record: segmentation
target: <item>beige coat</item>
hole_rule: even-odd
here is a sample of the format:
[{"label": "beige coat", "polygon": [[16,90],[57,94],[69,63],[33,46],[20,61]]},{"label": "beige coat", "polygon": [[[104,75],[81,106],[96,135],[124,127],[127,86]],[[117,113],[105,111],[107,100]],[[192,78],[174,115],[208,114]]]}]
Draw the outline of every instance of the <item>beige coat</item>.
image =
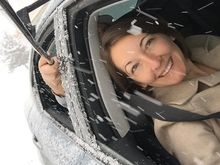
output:
[{"label": "beige coat", "polygon": [[[219,71],[211,75],[185,81],[177,85],[168,87],[154,89],[155,97],[159,100],[167,104],[183,109],[193,112],[205,115],[219,111],[220,111],[220,37],[216,37],[208,35],[198,35],[187,38],[186,41],[192,52],[192,60],[218,70]],[[210,119],[205,121],[191,122],[177,122],[179,123],[161,121],[154,119],[155,131],[157,137],[166,150],[167,150],[176,157],[182,165],[220,165],[220,119]],[[199,82],[201,82],[210,87],[200,92],[197,92]]]}]

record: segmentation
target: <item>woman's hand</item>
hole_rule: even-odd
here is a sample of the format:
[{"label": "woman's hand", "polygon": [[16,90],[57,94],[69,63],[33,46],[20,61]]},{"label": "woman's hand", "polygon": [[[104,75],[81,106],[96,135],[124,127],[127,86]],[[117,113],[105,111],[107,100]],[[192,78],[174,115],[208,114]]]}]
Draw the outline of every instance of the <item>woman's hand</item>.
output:
[{"label": "woman's hand", "polygon": [[50,87],[54,94],[58,95],[59,96],[64,96],[64,89],[62,85],[60,72],[59,71],[59,62],[56,57],[54,59],[53,57],[54,63],[50,65],[44,57],[41,57],[38,63],[39,70],[41,74],[43,79],[48,86]]}]

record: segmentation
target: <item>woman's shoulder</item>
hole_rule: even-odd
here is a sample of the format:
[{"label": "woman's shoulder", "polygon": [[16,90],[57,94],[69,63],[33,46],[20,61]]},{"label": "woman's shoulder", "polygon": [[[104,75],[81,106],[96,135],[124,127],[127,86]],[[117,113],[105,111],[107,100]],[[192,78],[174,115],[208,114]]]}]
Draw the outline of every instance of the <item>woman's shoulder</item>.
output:
[{"label": "woman's shoulder", "polygon": [[215,69],[220,70],[220,37],[218,36],[203,34],[201,35],[193,35],[188,37],[187,36],[185,40],[186,44],[190,50],[191,54],[191,60],[196,62],[210,67]]},{"label": "woman's shoulder", "polygon": [[206,53],[211,50],[215,48],[220,45],[220,36],[210,35],[205,34],[201,34],[199,35],[192,35],[185,38],[186,45],[191,49],[195,49],[202,48],[206,49],[206,51],[202,53]]}]

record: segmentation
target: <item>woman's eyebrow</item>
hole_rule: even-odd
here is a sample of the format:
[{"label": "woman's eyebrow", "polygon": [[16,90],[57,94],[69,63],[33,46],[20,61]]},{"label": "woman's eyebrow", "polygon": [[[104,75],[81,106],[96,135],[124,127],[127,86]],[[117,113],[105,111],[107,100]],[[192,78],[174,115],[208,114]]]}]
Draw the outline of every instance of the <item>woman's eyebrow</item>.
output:
[{"label": "woman's eyebrow", "polygon": [[145,35],[140,41],[139,47],[140,46],[141,48],[144,40],[148,35]]}]

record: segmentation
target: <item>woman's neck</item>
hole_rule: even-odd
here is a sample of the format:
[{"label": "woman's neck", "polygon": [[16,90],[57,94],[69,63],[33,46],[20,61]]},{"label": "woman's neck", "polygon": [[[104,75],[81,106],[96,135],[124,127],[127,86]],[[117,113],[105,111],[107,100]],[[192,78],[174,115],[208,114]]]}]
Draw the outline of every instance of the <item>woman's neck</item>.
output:
[{"label": "woman's neck", "polygon": [[202,76],[206,76],[211,74],[215,72],[216,72],[216,70],[205,65],[201,64],[195,63],[188,59],[186,62],[187,69],[187,73],[185,79],[190,79]]}]

